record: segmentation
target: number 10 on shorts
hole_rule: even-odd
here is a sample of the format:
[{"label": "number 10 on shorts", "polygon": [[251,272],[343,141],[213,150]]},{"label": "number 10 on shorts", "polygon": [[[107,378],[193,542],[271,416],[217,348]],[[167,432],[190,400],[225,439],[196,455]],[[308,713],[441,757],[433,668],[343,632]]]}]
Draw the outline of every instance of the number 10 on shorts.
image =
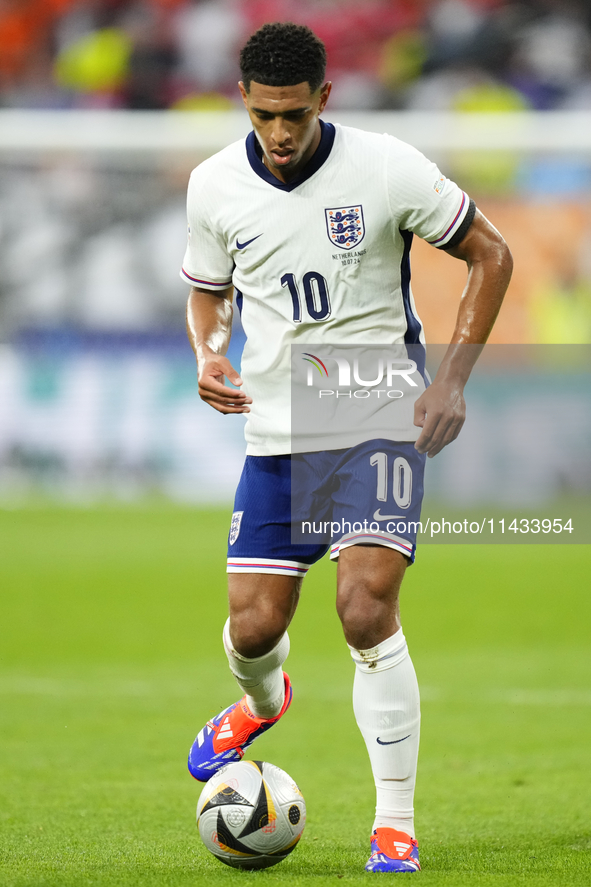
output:
[{"label": "number 10 on shorts", "polygon": [[[412,491],[412,470],[407,460],[403,456],[398,456],[393,460],[392,473],[392,489],[394,500],[397,506],[402,509],[408,508],[411,503]],[[388,454],[381,452],[376,452],[370,456],[370,465],[376,467],[376,499],[381,502],[386,502],[388,497],[388,479],[389,475]]]}]

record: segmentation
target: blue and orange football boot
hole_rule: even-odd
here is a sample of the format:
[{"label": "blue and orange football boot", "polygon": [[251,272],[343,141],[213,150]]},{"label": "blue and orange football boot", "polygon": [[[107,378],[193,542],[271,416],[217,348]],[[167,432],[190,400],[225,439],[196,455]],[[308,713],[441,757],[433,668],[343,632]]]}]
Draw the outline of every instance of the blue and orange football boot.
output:
[{"label": "blue and orange football boot", "polygon": [[246,750],[256,738],[269,729],[283,716],[291,703],[293,693],[289,677],[284,671],[285,696],[283,705],[278,715],[270,719],[258,718],[248,707],[245,696],[208,722],[198,734],[189,752],[188,767],[191,774],[198,781],[206,782],[224,765],[241,760]]},{"label": "blue and orange football boot", "polygon": [[404,832],[389,828],[377,828],[371,836],[371,855],[365,867],[367,872],[415,872],[420,870],[418,847],[418,842]]}]

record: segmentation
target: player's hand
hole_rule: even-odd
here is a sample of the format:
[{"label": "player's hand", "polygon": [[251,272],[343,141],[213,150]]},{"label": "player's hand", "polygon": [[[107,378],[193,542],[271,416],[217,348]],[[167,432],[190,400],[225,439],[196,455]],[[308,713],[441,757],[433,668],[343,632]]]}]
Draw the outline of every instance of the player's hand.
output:
[{"label": "player's hand", "polygon": [[457,438],[465,420],[465,403],[463,395],[463,386],[456,383],[446,382],[439,382],[435,380],[416,402],[414,413],[414,425],[422,427],[422,431],[414,447],[421,453],[426,453],[430,459],[438,454],[443,448]]},{"label": "player's hand", "polygon": [[224,414],[250,412],[248,404],[252,403],[252,399],[243,392],[225,385],[225,376],[233,385],[241,386],[244,382],[234,369],[228,359],[220,355],[212,354],[203,361],[198,370],[199,394],[201,399],[218,411]]}]

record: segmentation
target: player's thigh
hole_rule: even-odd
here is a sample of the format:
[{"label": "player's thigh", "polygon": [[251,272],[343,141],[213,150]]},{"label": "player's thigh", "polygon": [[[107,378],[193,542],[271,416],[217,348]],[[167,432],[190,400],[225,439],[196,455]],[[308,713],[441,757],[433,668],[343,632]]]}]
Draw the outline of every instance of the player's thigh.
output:
[{"label": "player's thigh", "polygon": [[241,655],[252,658],[263,655],[274,647],[287,629],[295,612],[298,602],[303,579],[298,576],[251,573],[229,573],[228,578],[229,608],[230,614],[230,634],[234,647]]},{"label": "player's thigh", "polygon": [[396,632],[400,627],[399,595],[401,586],[409,560],[397,550],[377,544],[364,544],[347,547],[340,552],[337,573],[337,610],[342,623],[347,642],[358,649],[367,649],[376,645]]}]

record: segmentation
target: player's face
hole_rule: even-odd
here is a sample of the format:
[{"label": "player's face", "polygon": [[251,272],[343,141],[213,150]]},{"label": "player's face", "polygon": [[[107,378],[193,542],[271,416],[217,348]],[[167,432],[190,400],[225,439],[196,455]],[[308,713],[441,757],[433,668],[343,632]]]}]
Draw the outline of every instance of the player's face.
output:
[{"label": "player's face", "polygon": [[325,107],[331,88],[330,82],[311,94],[309,83],[305,82],[292,86],[280,87],[267,86],[251,81],[248,94],[240,81],[239,87],[256,135],[263,151],[265,165],[280,181],[289,182],[305,165],[314,153],[320,141],[321,131],[318,116]]}]

